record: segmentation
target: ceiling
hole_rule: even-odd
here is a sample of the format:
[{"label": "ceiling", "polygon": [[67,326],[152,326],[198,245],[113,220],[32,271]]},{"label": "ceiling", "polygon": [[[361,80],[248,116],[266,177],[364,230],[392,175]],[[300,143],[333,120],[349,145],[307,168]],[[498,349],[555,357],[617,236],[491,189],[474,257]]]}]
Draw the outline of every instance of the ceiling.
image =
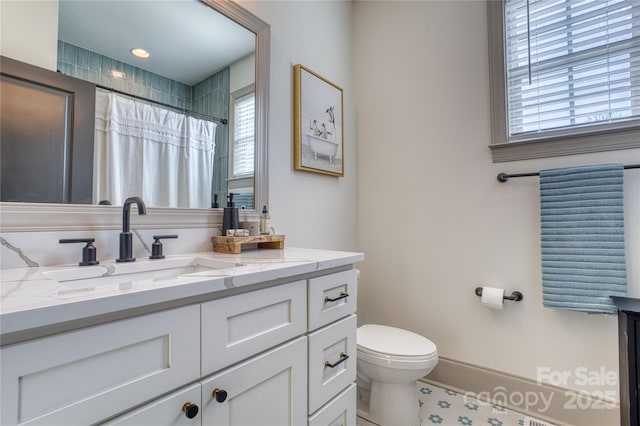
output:
[{"label": "ceiling", "polygon": [[[255,51],[255,34],[227,18],[208,6],[196,0],[167,0],[159,1],[137,0],[59,0],[59,40],[84,48],[189,85],[193,85],[232,63]],[[137,47],[143,48],[152,54],[149,59],[139,59],[130,54],[130,50]]]}]

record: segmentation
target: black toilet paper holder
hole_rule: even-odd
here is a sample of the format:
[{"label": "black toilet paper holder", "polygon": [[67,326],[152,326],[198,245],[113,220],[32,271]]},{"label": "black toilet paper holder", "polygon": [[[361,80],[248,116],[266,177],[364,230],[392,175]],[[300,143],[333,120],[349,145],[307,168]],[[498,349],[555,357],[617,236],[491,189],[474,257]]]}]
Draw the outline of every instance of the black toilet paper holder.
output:
[{"label": "black toilet paper holder", "polygon": [[[518,302],[522,300],[523,300],[523,295],[521,292],[517,291],[513,291],[510,296],[505,295],[503,298],[505,300],[509,300]],[[480,297],[482,296],[483,291],[483,287],[477,287],[475,290],[475,294]]]}]

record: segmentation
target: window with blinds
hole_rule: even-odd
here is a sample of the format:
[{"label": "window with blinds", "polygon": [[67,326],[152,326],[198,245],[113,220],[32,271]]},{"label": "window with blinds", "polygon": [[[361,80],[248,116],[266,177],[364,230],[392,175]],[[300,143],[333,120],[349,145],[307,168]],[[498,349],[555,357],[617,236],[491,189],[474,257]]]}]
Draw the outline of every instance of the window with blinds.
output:
[{"label": "window with blinds", "polygon": [[234,98],[233,105],[234,118],[233,123],[233,128],[232,177],[240,177],[254,173],[255,153],[255,92],[250,93]]},{"label": "window with blinds", "polygon": [[[559,141],[563,138],[588,137],[584,140],[574,139],[553,155],[633,147],[640,146],[640,33],[640,0],[504,0],[499,11],[489,2],[489,25],[494,26],[499,22],[494,15],[500,13],[501,39],[490,36],[492,53],[492,92],[500,87],[493,67],[502,66],[503,97],[492,97],[494,115],[504,113],[503,122],[497,125],[494,117],[494,131],[500,126],[505,133],[503,139],[494,137],[494,143],[504,143],[540,141]],[[622,132],[614,138],[617,143],[610,147],[604,136],[597,140],[594,135],[609,135]],[[535,157],[549,156],[541,151]],[[496,105],[496,98],[504,104]],[[498,47],[502,49],[497,56]]]}]

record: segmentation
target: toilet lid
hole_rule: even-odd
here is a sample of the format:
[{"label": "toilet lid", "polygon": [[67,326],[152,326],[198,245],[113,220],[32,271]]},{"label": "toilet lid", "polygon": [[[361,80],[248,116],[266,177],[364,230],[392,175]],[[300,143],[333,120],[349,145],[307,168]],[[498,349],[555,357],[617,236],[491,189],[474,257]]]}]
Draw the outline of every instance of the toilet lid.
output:
[{"label": "toilet lid", "polygon": [[365,349],[383,354],[406,356],[422,356],[431,354],[437,351],[436,345],[428,339],[415,333],[402,329],[380,325],[367,324],[358,328],[357,333],[357,345]]}]

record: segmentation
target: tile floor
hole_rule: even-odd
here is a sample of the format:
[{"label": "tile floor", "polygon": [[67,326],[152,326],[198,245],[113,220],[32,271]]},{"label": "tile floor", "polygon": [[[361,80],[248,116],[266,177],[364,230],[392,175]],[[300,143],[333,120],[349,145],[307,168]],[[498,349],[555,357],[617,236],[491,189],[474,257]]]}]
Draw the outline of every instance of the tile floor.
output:
[{"label": "tile floor", "polygon": [[[463,425],[520,426],[524,425],[524,415],[514,411],[472,398],[460,393],[438,387],[418,380],[417,386],[419,401],[422,411],[422,426],[440,425],[447,426],[454,426]],[[361,418],[357,418],[356,426],[376,426]]]}]

